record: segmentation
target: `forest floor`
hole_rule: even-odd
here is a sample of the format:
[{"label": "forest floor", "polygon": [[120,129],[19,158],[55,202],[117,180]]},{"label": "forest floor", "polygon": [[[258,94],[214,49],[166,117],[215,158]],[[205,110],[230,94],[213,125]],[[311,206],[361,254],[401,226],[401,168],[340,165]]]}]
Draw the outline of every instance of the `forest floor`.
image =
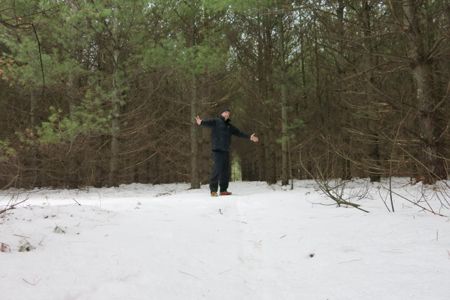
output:
[{"label": "forest floor", "polygon": [[443,185],[433,189],[417,184],[411,187],[406,179],[397,178],[394,183],[395,213],[389,213],[382,199],[389,200],[387,191],[379,184],[371,184],[363,180],[351,182],[344,193],[371,213],[366,213],[354,208],[336,207],[332,200],[323,195],[313,181],[296,181],[293,190],[276,185],[270,186],[261,182],[231,182],[230,189],[235,195],[211,199],[207,185],[198,190],[189,190],[187,184],[147,185],[138,184],[124,185],[117,188],[91,188],[83,190],[56,190],[52,189],[10,190],[0,192],[0,211],[15,196],[15,201],[29,199],[0,217],[0,239],[4,252],[0,252],[0,299],[5,300],[53,300],[212,299],[281,299],[362,300],[369,299],[448,300],[450,296],[450,219],[426,212],[405,199],[413,200],[446,216],[450,215],[445,197],[450,191]]}]

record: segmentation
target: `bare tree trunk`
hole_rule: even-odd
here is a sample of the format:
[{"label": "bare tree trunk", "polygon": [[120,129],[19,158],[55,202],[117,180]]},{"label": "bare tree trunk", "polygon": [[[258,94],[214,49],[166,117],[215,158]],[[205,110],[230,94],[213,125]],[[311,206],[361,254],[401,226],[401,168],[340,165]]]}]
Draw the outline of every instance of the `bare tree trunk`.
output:
[{"label": "bare tree trunk", "polygon": [[314,54],[315,84],[315,90],[314,88],[315,96],[315,101],[319,104],[320,110],[320,124],[322,124],[322,126],[327,127],[326,119],[324,116],[324,112],[323,108],[324,106],[321,91],[320,63],[319,52],[319,41],[317,29],[317,21],[315,16],[313,20],[314,24]]},{"label": "bare tree trunk", "polygon": [[198,146],[197,125],[193,121],[197,114],[197,83],[196,76],[193,72],[191,79],[192,81],[191,88],[191,100],[190,104],[191,112],[190,116],[191,124],[190,138],[191,142],[191,188],[196,189],[200,188],[199,176],[198,167]]},{"label": "bare tree trunk", "polygon": [[[367,105],[370,106],[374,101],[372,94],[371,87],[374,83],[374,78],[373,71],[369,71],[375,64],[373,56],[373,45],[371,39],[372,32],[371,19],[371,7],[368,0],[362,0],[363,12],[364,36],[366,40],[365,46],[368,51],[366,55],[364,67],[367,79],[367,84],[365,84]],[[379,143],[379,126],[377,121],[370,120],[367,122],[370,135],[370,143],[369,156],[371,160],[369,163],[369,177],[371,182],[379,182],[381,178],[380,150]]]},{"label": "bare tree trunk", "polygon": [[288,148],[288,116],[287,112],[288,108],[287,97],[287,88],[286,84],[287,76],[286,56],[285,35],[285,31],[283,21],[283,17],[281,14],[280,23],[280,35],[279,39],[280,43],[281,62],[280,75],[278,78],[281,82],[280,81],[281,103],[281,110],[282,132],[281,145],[282,149],[281,154],[282,159],[281,172],[281,181],[282,185],[289,185],[289,171]]},{"label": "bare tree trunk", "polygon": [[[343,0],[338,0],[338,7],[336,11],[337,16],[338,20],[337,25],[337,30],[338,48],[339,52],[337,56],[337,72],[340,81],[345,75],[346,69],[346,65],[345,60],[343,56],[345,52],[344,44],[345,42],[345,35],[344,18],[345,4]],[[352,175],[351,168],[351,161],[345,157],[340,157],[339,159],[343,172],[342,179],[347,180],[351,179]],[[350,151],[351,147],[351,141],[347,133],[340,132],[342,135],[343,147],[344,148],[340,150],[347,156]],[[349,114],[348,109],[342,100],[342,93],[340,90],[337,95],[339,104],[340,102],[343,106],[341,118],[345,125],[345,120],[349,120]]]},{"label": "bare tree trunk", "polygon": [[[35,186],[38,182],[38,176],[39,178],[38,169],[38,153],[37,149],[35,145],[31,145],[31,161],[32,179],[31,186]],[[31,88],[30,91],[30,117],[31,131],[37,125],[36,122],[36,114],[37,102],[35,94],[33,88]]]},{"label": "bare tree trunk", "polygon": [[277,172],[276,168],[277,164],[277,160],[276,153],[274,147],[275,147],[274,138],[274,134],[270,128],[269,131],[268,138],[270,142],[266,144],[266,153],[265,151],[266,158],[265,156],[266,161],[268,161],[266,172],[266,179],[265,181],[269,184],[273,184],[277,183]]},{"label": "bare tree trunk", "polygon": [[[65,180],[66,184],[70,187],[75,187],[79,184],[77,176],[77,173],[80,173],[81,170],[77,172],[77,156],[73,155],[69,155],[65,163],[67,167],[65,174]],[[69,102],[69,114],[72,121],[74,117],[74,100],[76,99],[75,90],[76,92],[75,81],[76,81],[73,74],[69,74],[66,90],[66,96]],[[71,139],[71,143],[74,143],[76,138]]]},{"label": "bare tree trunk", "polygon": [[420,28],[423,21],[423,17],[419,11],[421,3],[414,0],[403,0],[402,6],[405,17],[404,22],[404,26],[407,30],[409,46],[409,57],[412,61],[411,68],[412,73],[416,87],[416,93],[418,112],[419,134],[421,142],[421,161],[422,165],[420,168],[422,175],[425,179],[425,183],[431,184],[440,179],[446,179],[445,162],[438,151],[435,121],[435,117],[436,113],[434,107],[436,102],[432,95],[433,85],[432,57],[429,57],[426,48],[426,36],[427,32],[425,28]]},{"label": "bare tree trunk", "polygon": [[119,159],[119,145],[118,136],[120,128],[119,120],[120,108],[119,90],[118,81],[119,80],[118,75],[118,62],[119,50],[115,49],[113,53],[114,64],[113,83],[112,109],[111,132],[111,140],[110,151],[111,153],[109,171],[109,185],[112,186],[116,185],[116,181]]},{"label": "bare tree trunk", "polygon": [[282,173],[282,185],[289,185],[289,175],[288,152],[288,126],[287,105],[286,84],[283,82],[281,85],[281,108],[282,130],[282,140],[281,144],[282,148],[282,165],[281,169]]},{"label": "bare tree trunk", "polygon": [[[198,141],[199,141],[198,134],[197,125],[194,120],[198,113],[197,110],[198,103],[197,86],[197,79],[196,74],[192,70],[190,81],[191,79],[190,93],[191,91],[190,108],[190,125],[191,123],[190,132],[191,156],[191,188],[196,189],[200,188],[199,174],[198,163],[199,152]],[[191,23],[189,35],[188,46],[190,48],[197,46],[197,31],[195,21],[195,13]]]}]

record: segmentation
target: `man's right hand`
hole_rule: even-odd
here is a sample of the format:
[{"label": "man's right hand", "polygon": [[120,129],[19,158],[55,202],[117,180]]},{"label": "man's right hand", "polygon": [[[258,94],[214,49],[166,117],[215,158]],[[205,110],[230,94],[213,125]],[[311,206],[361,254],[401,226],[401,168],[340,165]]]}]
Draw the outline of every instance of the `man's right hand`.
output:
[{"label": "man's right hand", "polygon": [[199,125],[200,127],[202,120],[202,119],[197,115],[195,119],[198,126]]}]

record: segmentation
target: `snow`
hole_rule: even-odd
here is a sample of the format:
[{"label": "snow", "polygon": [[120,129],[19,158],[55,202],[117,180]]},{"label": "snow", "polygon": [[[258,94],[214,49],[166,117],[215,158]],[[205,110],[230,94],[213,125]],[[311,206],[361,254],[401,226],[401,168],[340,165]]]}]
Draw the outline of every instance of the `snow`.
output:
[{"label": "snow", "polygon": [[[389,213],[381,199],[387,196],[384,189],[361,180],[348,185],[347,196],[354,196],[366,192],[364,199],[352,199],[371,213],[365,213],[354,208],[337,207],[319,191],[313,181],[296,181],[294,190],[257,182],[231,182],[232,196],[210,198],[207,185],[198,190],[189,190],[187,184],[153,185],[132,184],[114,188],[91,188],[84,190],[11,190],[0,192],[0,209],[6,205],[12,194],[20,193],[18,200],[26,196],[30,199],[0,218],[0,242],[10,245],[11,252],[0,253],[0,296],[1,300],[42,299],[48,300],[179,299],[318,299],[324,300],[365,299],[450,300],[450,218],[431,215],[394,194],[396,213]],[[450,215],[450,211],[431,195],[437,192],[419,185],[407,185],[406,179],[397,179],[394,183],[396,193],[417,201],[422,192],[429,193],[430,205],[444,215]],[[35,248],[28,252],[18,252],[19,248],[26,240]],[[448,190],[440,191],[441,200]]]}]

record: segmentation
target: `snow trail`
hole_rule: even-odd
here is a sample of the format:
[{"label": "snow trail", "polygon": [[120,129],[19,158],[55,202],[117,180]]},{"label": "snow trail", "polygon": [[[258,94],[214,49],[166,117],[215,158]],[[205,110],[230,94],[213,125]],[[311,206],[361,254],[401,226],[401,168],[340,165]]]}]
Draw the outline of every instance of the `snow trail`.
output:
[{"label": "snow trail", "polygon": [[[91,299],[95,300],[126,299],[348,299],[421,299],[448,300],[450,293],[450,223],[448,218],[436,217],[396,200],[400,210],[394,214],[388,213],[376,195],[363,200],[359,203],[372,212],[368,214],[354,209],[319,205],[332,203],[316,191],[310,182],[298,181],[293,192],[261,183],[231,183],[236,195],[226,197],[210,198],[206,185],[200,190],[188,190],[186,184],[153,186],[136,184],[109,189],[90,189],[86,191],[51,190],[37,190],[30,194],[30,200],[0,219],[0,241],[11,246],[11,253],[0,253],[0,287],[2,300],[41,299]],[[29,252],[18,252],[18,247],[24,239],[37,248]],[[0,197],[0,206],[7,200],[4,192]],[[55,231],[57,225],[63,232]]]}]

